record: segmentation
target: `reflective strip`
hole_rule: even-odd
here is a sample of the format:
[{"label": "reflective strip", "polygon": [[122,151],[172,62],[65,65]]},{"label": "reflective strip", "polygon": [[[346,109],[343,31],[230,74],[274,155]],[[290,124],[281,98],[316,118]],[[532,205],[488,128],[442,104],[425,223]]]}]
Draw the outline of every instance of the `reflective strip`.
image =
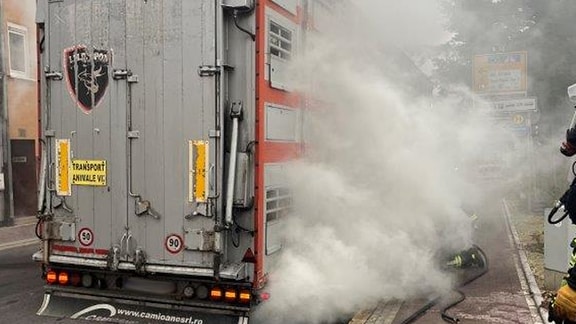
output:
[{"label": "reflective strip", "polygon": [[201,141],[189,141],[189,202],[206,202],[208,194],[207,178],[208,174],[207,170],[208,168],[208,157],[209,153],[208,146],[208,141]]},{"label": "reflective strip", "polygon": [[571,257],[570,261],[569,262],[569,268],[571,268],[575,266],[576,262],[576,254],[572,254]]},{"label": "reflective strip", "polygon": [[56,187],[57,195],[62,196],[71,196],[70,167],[70,139],[56,139],[56,153],[55,151],[56,159]]},{"label": "reflective strip", "polygon": [[86,248],[70,246],[58,245],[54,244],[52,247],[53,252],[54,251],[65,252],[71,252],[85,254],[93,254],[104,255],[108,255],[109,251],[106,249],[102,249]]},{"label": "reflective strip", "polygon": [[248,324],[248,318],[246,317],[240,317],[238,320],[238,324]]}]

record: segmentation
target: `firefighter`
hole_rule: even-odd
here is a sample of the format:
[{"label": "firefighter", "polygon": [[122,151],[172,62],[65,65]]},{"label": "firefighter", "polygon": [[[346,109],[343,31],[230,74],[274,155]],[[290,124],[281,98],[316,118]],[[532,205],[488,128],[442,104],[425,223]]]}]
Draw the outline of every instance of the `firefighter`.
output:
[{"label": "firefighter", "polygon": [[566,139],[561,145],[560,152],[564,155],[568,157],[570,157],[576,154],[576,128],[572,127],[566,131]]},{"label": "firefighter", "polygon": [[569,263],[569,269],[566,276],[562,281],[560,287],[557,291],[550,304],[548,321],[557,324],[576,324],[576,266],[575,268],[576,260],[576,238],[574,238],[570,245],[573,249],[572,256]]},{"label": "firefighter", "polygon": [[459,269],[475,267],[480,268],[484,267],[485,264],[482,256],[477,246],[472,246],[471,248],[461,251],[457,253],[449,258],[445,265],[448,268],[454,268]]},{"label": "firefighter", "polygon": [[[462,250],[457,253],[448,256],[444,265],[445,268],[461,269],[474,267],[481,268],[485,266],[484,260],[479,248],[475,245],[465,250]],[[474,208],[470,205],[464,204],[460,207],[468,217],[474,229],[478,229],[477,221],[479,220]]]},{"label": "firefighter", "polygon": [[[574,238],[570,244],[572,248],[572,255],[569,264],[569,268],[565,277],[562,281],[560,287],[549,304],[549,316],[548,321],[557,324],[576,324],[576,238]],[[569,188],[564,195],[560,198],[560,202],[564,207],[573,224],[576,224],[576,188],[575,184],[576,180],[574,180]],[[567,157],[573,157],[576,153],[576,128],[571,126],[566,133],[566,140],[561,144],[560,152]]]}]

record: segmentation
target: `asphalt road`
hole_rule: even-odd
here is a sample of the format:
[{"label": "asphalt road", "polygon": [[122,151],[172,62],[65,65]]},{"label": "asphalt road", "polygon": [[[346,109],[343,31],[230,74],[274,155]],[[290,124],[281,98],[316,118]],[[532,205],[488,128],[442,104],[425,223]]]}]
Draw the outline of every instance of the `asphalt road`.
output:
[{"label": "asphalt road", "polygon": [[[528,293],[522,282],[516,265],[517,261],[517,252],[508,231],[508,227],[500,199],[492,197],[481,205],[481,210],[477,210],[479,218],[479,227],[476,231],[475,241],[485,252],[489,263],[488,272],[460,289],[465,298],[462,302],[457,304],[447,312],[451,316],[455,316],[464,323],[475,324],[497,323],[504,324],[519,324],[540,323],[537,313],[531,312],[528,302]],[[440,316],[441,305],[446,306],[458,299],[459,295],[455,294],[428,311],[414,323],[419,324],[435,324],[446,323]],[[425,304],[425,302],[404,303],[393,324],[399,324]]]},{"label": "asphalt road", "polygon": [[41,271],[39,265],[32,260],[31,256],[39,248],[35,245],[29,245],[0,251],[0,323],[20,324],[41,323],[94,323],[86,321],[36,316],[36,312],[39,308],[43,299],[43,287],[44,283],[40,276]]}]

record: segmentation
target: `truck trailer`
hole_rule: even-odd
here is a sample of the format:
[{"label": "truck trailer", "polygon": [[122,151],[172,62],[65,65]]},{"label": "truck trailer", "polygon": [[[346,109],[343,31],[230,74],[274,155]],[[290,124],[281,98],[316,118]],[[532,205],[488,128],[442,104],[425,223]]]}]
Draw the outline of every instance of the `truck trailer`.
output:
[{"label": "truck trailer", "polygon": [[38,0],[37,7],[41,153],[37,235],[42,239],[42,248],[32,257],[42,265],[42,277],[46,280],[44,300],[37,314],[121,323],[154,322],[207,324],[212,323],[247,323],[255,306],[267,297],[262,291],[282,249],[282,224],[293,203],[285,172],[287,163],[300,157],[304,150],[302,128],[306,98],[292,89],[289,71],[291,61],[304,50],[305,35],[313,29],[313,14],[326,13],[335,2],[298,0]]}]

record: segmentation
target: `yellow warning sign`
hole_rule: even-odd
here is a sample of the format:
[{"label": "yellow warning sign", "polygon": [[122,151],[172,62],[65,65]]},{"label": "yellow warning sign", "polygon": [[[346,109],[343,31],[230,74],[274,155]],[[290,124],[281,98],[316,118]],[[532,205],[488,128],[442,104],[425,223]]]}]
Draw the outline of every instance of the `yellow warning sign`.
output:
[{"label": "yellow warning sign", "polygon": [[70,139],[55,139],[56,171],[56,187],[57,195],[62,196],[71,196],[71,187],[69,170],[70,164]]},{"label": "yellow warning sign", "polygon": [[473,87],[476,93],[498,93],[521,92],[527,91],[527,52],[522,51],[520,52],[497,53],[478,55],[474,55],[473,68]]},{"label": "yellow warning sign", "polygon": [[76,185],[97,186],[106,186],[106,179],[107,169],[105,160],[73,160],[72,163],[71,173],[72,175],[72,184]]}]

